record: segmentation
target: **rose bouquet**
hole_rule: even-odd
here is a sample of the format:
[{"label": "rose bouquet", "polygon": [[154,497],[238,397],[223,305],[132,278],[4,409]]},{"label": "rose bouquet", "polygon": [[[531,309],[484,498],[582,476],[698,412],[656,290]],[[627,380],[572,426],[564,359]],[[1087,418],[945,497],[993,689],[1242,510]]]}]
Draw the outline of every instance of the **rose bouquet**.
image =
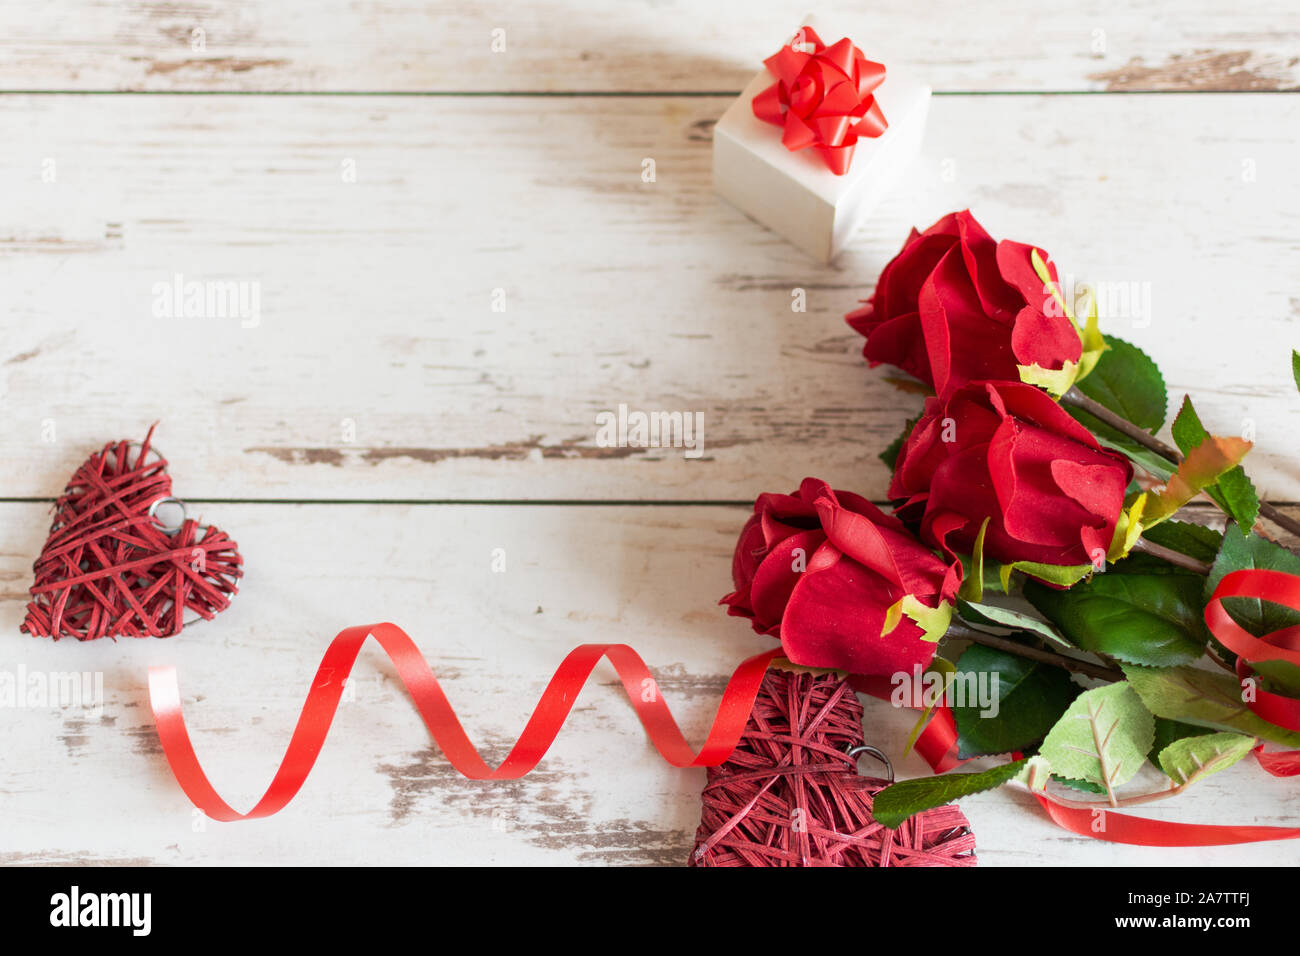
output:
[{"label": "rose bouquet", "polygon": [[[1300,748],[1300,611],[1299,557],[1273,539],[1274,528],[1300,534],[1300,524],[1262,500],[1240,463],[1252,445],[1241,437],[1210,435],[1187,397],[1170,427],[1175,448],[1156,437],[1166,420],[1168,395],[1156,363],[1138,348],[1101,330],[1093,297],[1068,302],[1050,257],[1037,246],[992,238],[966,210],[911,235],[881,275],[871,298],[847,317],[871,366],[886,364],[909,376],[894,383],[925,396],[923,407],[881,457],[892,469],[889,515],[862,496],[807,477],[792,494],[761,494],[734,550],[734,589],[721,603],[780,644],[791,664],[923,688],[914,740],[928,733],[944,738],[940,772],[976,757],[998,757],[994,767],[896,783],[877,797],[876,816],[889,825],[954,798],[1014,781],[1057,807],[1102,809],[1137,804],[1176,794],[1251,754],[1272,774],[1300,773],[1300,755],[1267,751],[1265,743]],[[1223,531],[1192,521],[1182,509],[1195,499],[1212,501],[1224,515]]]}]

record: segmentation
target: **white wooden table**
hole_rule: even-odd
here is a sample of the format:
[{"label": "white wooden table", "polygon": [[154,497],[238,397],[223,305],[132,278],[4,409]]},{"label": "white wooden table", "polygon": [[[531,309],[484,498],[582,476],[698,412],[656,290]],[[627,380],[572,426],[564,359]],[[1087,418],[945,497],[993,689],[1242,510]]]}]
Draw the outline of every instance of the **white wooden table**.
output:
[{"label": "white wooden table", "polygon": [[[145,697],[146,666],[176,663],[199,756],[229,801],[247,808],[270,780],[323,647],[341,626],[390,618],[414,634],[477,742],[502,757],[557,661],[579,641],[630,642],[648,659],[689,736],[701,740],[730,667],[767,643],[716,607],[748,501],[813,474],[880,499],[887,475],[875,456],[909,415],[907,404],[859,359],[860,341],[842,322],[911,227],[968,204],[994,233],[1043,244],[1075,276],[1151,284],[1153,320],[1109,325],[1160,358],[1174,403],[1190,388],[1211,427],[1256,426],[1252,474],[1274,501],[1300,502],[1296,442],[1300,408],[1286,360],[1300,316],[1300,20],[1293,2],[1098,0],[1027,20],[1017,2],[840,4],[816,11],[869,47],[878,39],[937,89],[924,156],[836,264],[821,268],[711,194],[710,124],[806,11],[768,0],[514,3],[229,1],[179,6],[146,0],[22,0],[0,6],[0,289],[4,290],[0,368],[0,668],[104,673],[102,714],[19,707],[0,711],[0,862],[682,864],[692,843],[703,771],[671,771],[653,755],[609,668],[583,693],[571,723],[538,772],[518,783],[463,782],[433,747],[382,653],[367,650],[319,765],[294,804],[273,819],[227,826],[196,819],[161,757]],[[178,493],[241,543],[248,574],[230,611],[171,640],[53,644],[17,633],[51,501],[86,453],[112,439],[141,436],[155,418]],[[1024,796],[1004,791],[966,800],[983,864],[1300,863],[1300,843],[1159,852],[1079,839],[1053,827]],[[1201,822],[1294,823],[1300,816],[1296,786],[1243,763],[1150,815]],[[598,448],[594,415],[618,406],[704,412],[707,454]],[[156,318],[152,287],[175,276],[259,283],[260,320]],[[898,758],[911,716],[868,703],[869,738]],[[790,312],[792,289],[807,290],[807,314]],[[656,182],[641,182],[644,158],[656,160]]]}]

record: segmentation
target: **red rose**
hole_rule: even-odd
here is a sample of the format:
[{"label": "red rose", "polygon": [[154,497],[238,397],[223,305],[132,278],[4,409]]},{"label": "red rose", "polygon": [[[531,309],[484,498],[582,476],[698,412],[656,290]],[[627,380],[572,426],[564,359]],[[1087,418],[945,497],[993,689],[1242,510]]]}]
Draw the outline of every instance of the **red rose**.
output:
[{"label": "red rose", "polygon": [[[1018,365],[1036,365],[1058,371],[1067,362],[1079,362],[1082,348],[1078,332],[1053,299],[1033,267],[1030,246],[1012,241],[995,242],[967,210],[945,216],[922,234],[913,229],[901,252],[885,266],[870,300],[845,318],[854,329],[867,337],[863,353],[872,365],[889,363],[933,386],[939,395],[976,379],[1020,380]],[[1053,282],[1058,281],[1054,265],[1047,264]]]},{"label": "red rose", "polygon": [[[943,561],[914,538],[897,519],[882,513],[866,499],[851,493],[832,490],[825,482],[808,477],[793,495],[761,494],[739,538],[733,561],[734,592],[722,599],[730,614],[751,618],[754,630],[780,639],[787,657],[799,665],[839,668],[853,673],[886,675],[912,671],[915,664],[927,665],[934,654],[938,634],[923,640],[924,630],[912,617],[925,617],[926,609],[949,610],[962,577],[960,563]],[[909,595],[926,607],[909,602],[911,612],[899,618],[897,604]]]},{"label": "red rose", "polygon": [[1126,458],[1101,448],[1093,436],[1038,387],[1014,382],[974,382],[945,397],[928,398],[923,416],[907,438],[898,457],[889,495],[903,501],[896,510],[906,520],[920,519],[922,539],[951,553],[970,553],[982,523],[989,518],[983,553],[1001,562],[1029,561],[1055,565],[1084,565],[1108,551],[1133,469]]}]

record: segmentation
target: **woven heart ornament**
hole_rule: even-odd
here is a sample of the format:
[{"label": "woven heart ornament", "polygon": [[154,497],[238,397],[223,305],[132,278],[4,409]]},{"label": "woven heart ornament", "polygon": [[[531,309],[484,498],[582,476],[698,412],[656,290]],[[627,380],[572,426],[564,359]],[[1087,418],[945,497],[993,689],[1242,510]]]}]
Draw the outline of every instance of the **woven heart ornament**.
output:
[{"label": "woven heart ornament", "polygon": [[34,565],[34,582],[22,630],[35,636],[92,640],[104,637],[170,637],[180,632],[188,612],[209,620],[228,606],[243,570],[237,544],[224,532],[185,517],[177,527],[165,527],[155,513],[162,502],[174,502],[166,461],[151,445],[152,427],[143,443],[124,441],[108,444],[79,467],[56,502],[49,538]]},{"label": "woven heart ornament", "polygon": [[894,831],[873,820],[872,799],[889,781],[859,776],[855,750],[863,748],[862,705],[847,682],[834,676],[772,670],[765,677],[740,743],[724,764],[710,768],[702,797],[703,809],[690,866],[975,866],[975,839],[966,817],[955,804],[917,813]]}]

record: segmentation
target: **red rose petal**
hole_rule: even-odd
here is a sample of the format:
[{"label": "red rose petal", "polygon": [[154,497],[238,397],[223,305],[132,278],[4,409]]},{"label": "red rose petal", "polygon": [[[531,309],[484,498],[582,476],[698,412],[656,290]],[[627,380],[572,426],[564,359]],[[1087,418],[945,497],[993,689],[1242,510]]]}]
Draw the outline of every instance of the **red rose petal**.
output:
[{"label": "red rose petal", "polygon": [[904,248],[883,270],[873,300],[883,319],[917,311],[917,301],[921,288],[941,259],[955,244],[955,218],[953,234],[927,232],[913,237]]},{"label": "red rose petal", "polygon": [[743,528],[734,553],[732,567],[733,583],[737,592],[746,591],[763,557],[768,550],[760,518],[755,514],[749,518]]},{"label": "red rose petal", "polygon": [[1101,447],[1089,430],[1078,422],[1044,391],[1038,387],[1015,381],[985,383],[1009,414],[1096,450]]},{"label": "red rose petal", "polygon": [[900,672],[910,673],[916,664],[928,665],[937,645],[920,639],[921,629],[905,616],[888,636],[879,634],[888,608],[904,595],[900,590],[890,588],[883,579],[846,556],[828,568],[805,575],[794,590],[787,607],[781,637],[786,654],[793,662],[807,666],[834,667],[860,674],[890,675]]},{"label": "red rose petal", "polygon": [[[1010,240],[1004,240],[997,245],[996,259],[999,270],[1003,278],[1020,292],[1026,304],[1048,314],[1063,313],[1053,294],[1033,267],[1031,254],[1037,247]],[[1059,280],[1056,268],[1045,251],[1037,249],[1046,264],[1049,276],[1059,287]]]},{"label": "red rose petal", "polygon": [[1013,352],[1018,363],[1024,365],[1037,364],[1046,369],[1062,369],[1065,362],[1078,362],[1082,353],[1082,343],[1073,323],[1067,318],[1046,315],[1031,306],[1025,306],[1016,316],[1011,339]]},{"label": "red rose petal", "polygon": [[[773,547],[759,567],[750,586],[750,605],[754,611],[755,627],[770,633],[780,627],[787,603],[793,590],[804,574],[807,564],[826,539],[822,531],[806,531],[788,538]],[[796,561],[795,549],[803,549],[802,560]]]},{"label": "red rose petal", "polygon": [[987,316],[1004,325],[1010,326],[1016,313],[1024,304],[1017,290],[1005,281],[998,267],[997,244],[967,209],[955,215],[964,264],[983,310]]},{"label": "red rose petal", "polygon": [[1063,459],[1058,459],[1051,462],[1051,474],[1060,490],[1072,498],[1090,513],[1104,522],[1113,524],[1123,501],[1129,477],[1117,462],[1093,463],[1084,463]]},{"label": "red rose petal", "polygon": [[970,554],[980,527],[986,518],[990,518],[984,545],[986,556],[1000,551],[999,544],[1006,543],[1006,536],[1001,527],[998,499],[989,475],[987,461],[988,445],[980,444],[955,452],[936,469],[931,482],[922,525],[922,538],[954,553]]},{"label": "red rose petal", "polygon": [[833,493],[835,497],[843,507],[858,514],[863,515],[882,528],[894,531],[900,534],[908,534],[903,523],[893,516],[883,512],[867,499],[855,493],[840,490]]},{"label": "red rose petal", "polygon": [[892,365],[926,383],[933,383],[933,377],[919,314],[911,312],[879,324],[869,335],[863,349],[864,356],[873,367],[883,363]]},{"label": "red rose petal", "polygon": [[902,577],[894,556],[880,529],[866,517],[846,510],[830,499],[822,499],[817,502],[819,517],[828,539],[836,548],[861,565],[881,576],[892,586],[902,587]]},{"label": "red rose petal", "polygon": [[922,327],[936,391],[940,394],[974,380],[1019,378],[1006,329],[985,313],[967,270],[959,247],[955,247],[947,252],[921,288],[918,303]]},{"label": "red rose petal", "polygon": [[[1079,564],[1080,528],[1094,524],[1095,515],[1068,496],[1062,495],[1054,477],[1056,467],[1065,459],[1095,453],[1046,430],[1009,418],[989,447],[989,469],[1001,508],[1003,524],[1007,533],[1022,542],[1059,549],[1061,554],[1048,563]],[[1122,488],[1115,514],[1122,500]]]}]

